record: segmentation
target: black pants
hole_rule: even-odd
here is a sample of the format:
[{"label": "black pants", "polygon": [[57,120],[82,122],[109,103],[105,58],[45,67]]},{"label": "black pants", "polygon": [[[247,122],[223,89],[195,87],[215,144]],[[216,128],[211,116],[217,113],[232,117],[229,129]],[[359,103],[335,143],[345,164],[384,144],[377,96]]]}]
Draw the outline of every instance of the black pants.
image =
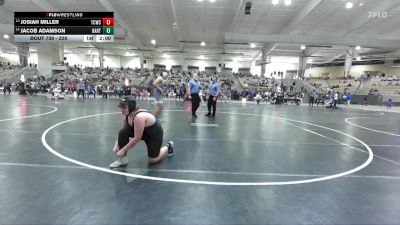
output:
[{"label": "black pants", "polygon": [[[155,124],[150,127],[146,128],[148,133],[147,134],[144,138],[147,147],[148,155],[149,158],[157,158],[159,155],[163,140],[163,130],[161,126],[157,121]],[[118,144],[120,150],[122,148],[129,143],[129,138],[133,138],[134,136],[133,130],[131,127],[125,126],[121,129],[118,134]]]},{"label": "black pants", "polygon": [[[87,96],[87,98],[90,98],[90,94],[91,95],[88,91]],[[93,98],[96,98],[96,94],[95,93],[91,94],[95,97]]]},{"label": "black pants", "polygon": [[215,116],[216,110],[216,103],[218,102],[213,100],[214,96],[209,96],[208,102],[207,107],[208,105],[208,114],[211,115],[211,105],[213,109],[212,117],[213,116]]},{"label": "black pants", "polygon": [[11,88],[5,87],[3,90],[3,91],[5,95],[7,91],[10,96],[11,91]]},{"label": "black pants", "polygon": [[[118,143],[119,149],[123,148],[124,146],[128,144],[129,140],[129,138],[133,138],[133,132],[132,128],[126,126],[120,130],[118,134]],[[126,157],[126,154],[125,155]]]},{"label": "black pants", "polygon": [[84,99],[85,97],[84,90],[82,89],[78,89],[78,98],[80,95],[81,92]]},{"label": "black pants", "polygon": [[192,115],[196,115],[196,112],[199,107],[201,99],[200,101],[200,97],[199,94],[191,94],[192,110]]},{"label": "black pants", "polygon": [[338,100],[334,100],[334,103],[333,108],[337,108],[337,104]]},{"label": "black pants", "polygon": [[309,105],[313,106],[314,102],[314,97],[310,97],[309,100]]}]

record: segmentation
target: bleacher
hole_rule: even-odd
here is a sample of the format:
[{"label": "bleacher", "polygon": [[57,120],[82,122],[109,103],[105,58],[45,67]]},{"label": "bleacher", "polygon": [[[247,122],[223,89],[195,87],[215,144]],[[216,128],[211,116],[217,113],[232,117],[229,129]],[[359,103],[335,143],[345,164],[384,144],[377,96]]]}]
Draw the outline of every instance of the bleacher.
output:
[{"label": "bleacher", "polygon": [[[326,80],[327,83],[329,88],[331,88],[341,93],[346,93],[350,92],[351,93],[355,93],[360,83],[360,81],[356,81],[351,79],[335,79],[331,80]],[[336,88],[333,88],[334,87]]]},{"label": "bleacher", "polygon": [[370,93],[378,93],[385,96],[395,95],[399,95],[400,93],[400,80],[397,76],[393,76],[391,77],[373,77],[371,81]]},{"label": "bleacher", "polygon": [[0,62],[0,81],[4,81],[9,80],[9,79],[14,77],[15,72],[16,72],[22,68],[19,66],[9,64],[11,63]]},{"label": "bleacher", "polygon": [[314,78],[310,78],[305,81],[313,87],[317,89],[325,92],[329,90],[329,89],[333,89],[341,93],[346,93],[348,92],[355,93],[360,84],[360,81],[358,81],[351,79],[330,79]]},{"label": "bleacher", "polygon": [[18,69],[12,69],[4,71],[6,72],[0,73],[0,81],[7,82],[16,83],[20,81],[21,77],[21,75],[24,75],[25,78],[29,78],[31,77],[38,76],[38,70],[35,68],[29,67],[25,67],[21,68],[19,67],[15,67]]},{"label": "bleacher", "polygon": [[269,89],[273,87],[272,80],[267,78],[263,78],[254,76],[249,77],[243,76],[238,76],[238,81],[243,88],[252,89],[262,90]]},{"label": "bleacher", "polygon": [[[14,76],[17,83],[20,78],[20,74],[23,73],[27,79],[27,84],[34,88],[45,88],[51,91],[56,85],[61,85],[62,89],[70,91],[70,94],[77,89],[77,83],[84,82],[87,88],[95,88],[101,91],[116,92],[121,93],[125,88],[125,80],[129,79],[129,85],[130,93],[137,93],[138,90],[142,96],[151,93],[152,83],[162,71],[157,70],[155,73],[148,70],[142,72],[136,69],[124,68],[119,68],[115,69],[107,68],[102,69],[89,67],[84,68],[73,66],[67,66],[67,70],[54,75],[46,79],[39,75],[36,69],[32,68],[23,68],[18,74]],[[227,92],[228,88],[232,90],[232,95],[240,96],[244,97],[249,95],[249,93],[263,93],[270,92],[288,93],[300,92],[299,83],[295,89],[291,88],[293,81],[286,84],[283,80],[277,79],[263,78],[249,74],[232,74],[229,76],[221,76],[218,72],[198,72],[198,78],[203,87],[203,93],[206,94],[212,77],[217,76],[221,89],[221,95],[224,96]],[[169,97],[177,95],[181,89],[186,87],[191,77],[187,72],[175,71],[168,71],[169,75],[165,88],[165,95]]]}]

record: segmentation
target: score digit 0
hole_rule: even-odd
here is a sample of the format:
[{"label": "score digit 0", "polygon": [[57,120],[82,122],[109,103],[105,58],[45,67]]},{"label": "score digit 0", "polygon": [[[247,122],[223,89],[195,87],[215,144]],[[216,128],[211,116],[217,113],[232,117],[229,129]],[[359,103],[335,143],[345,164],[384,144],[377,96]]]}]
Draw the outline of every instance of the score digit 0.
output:
[{"label": "score digit 0", "polygon": [[103,30],[102,34],[107,35],[113,35],[114,33],[114,27],[103,27],[103,29],[101,30]]},{"label": "score digit 0", "polygon": [[114,18],[103,18],[103,26],[114,26]]}]

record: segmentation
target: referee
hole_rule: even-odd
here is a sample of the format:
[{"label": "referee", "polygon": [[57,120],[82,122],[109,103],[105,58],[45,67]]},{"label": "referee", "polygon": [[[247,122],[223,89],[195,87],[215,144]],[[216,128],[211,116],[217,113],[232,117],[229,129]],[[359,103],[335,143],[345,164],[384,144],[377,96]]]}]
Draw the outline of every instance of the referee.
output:
[{"label": "referee", "polygon": [[199,107],[200,103],[200,98],[199,94],[201,87],[201,85],[199,81],[198,82],[198,77],[196,73],[193,74],[193,78],[194,79],[190,80],[189,85],[190,92],[192,105],[192,117],[197,118],[196,112]]},{"label": "referee", "polygon": [[[215,117],[216,109],[217,98],[219,94],[220,88],[216,78],[213,78],[212,82],[209,86],[208,97],[209,95],[208,102],[208,114],[206,114],[207,117],[212,116],[210,117]],[[212,115],[211,112],[211,105],[213,109]]]}]

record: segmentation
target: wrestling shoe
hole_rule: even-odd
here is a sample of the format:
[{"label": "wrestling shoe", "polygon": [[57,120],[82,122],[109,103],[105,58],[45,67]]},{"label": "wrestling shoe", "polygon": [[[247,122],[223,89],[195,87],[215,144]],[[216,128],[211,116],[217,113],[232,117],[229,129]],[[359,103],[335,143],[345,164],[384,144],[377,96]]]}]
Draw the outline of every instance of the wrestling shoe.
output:
[{"label": "wrestling shoe", "polygon": [[111,164],[110,165],[109,167],[112,168],[116,168],[127,165],[128,163],[128,159],[127,161],[126,157],[121,159],[120,158]]},{"label": "wrestling shoe", "polygon": [[168,149],[168,157],[172,157],[174,154],[174,145],[173,141],[169,141],[167,145]]}]

